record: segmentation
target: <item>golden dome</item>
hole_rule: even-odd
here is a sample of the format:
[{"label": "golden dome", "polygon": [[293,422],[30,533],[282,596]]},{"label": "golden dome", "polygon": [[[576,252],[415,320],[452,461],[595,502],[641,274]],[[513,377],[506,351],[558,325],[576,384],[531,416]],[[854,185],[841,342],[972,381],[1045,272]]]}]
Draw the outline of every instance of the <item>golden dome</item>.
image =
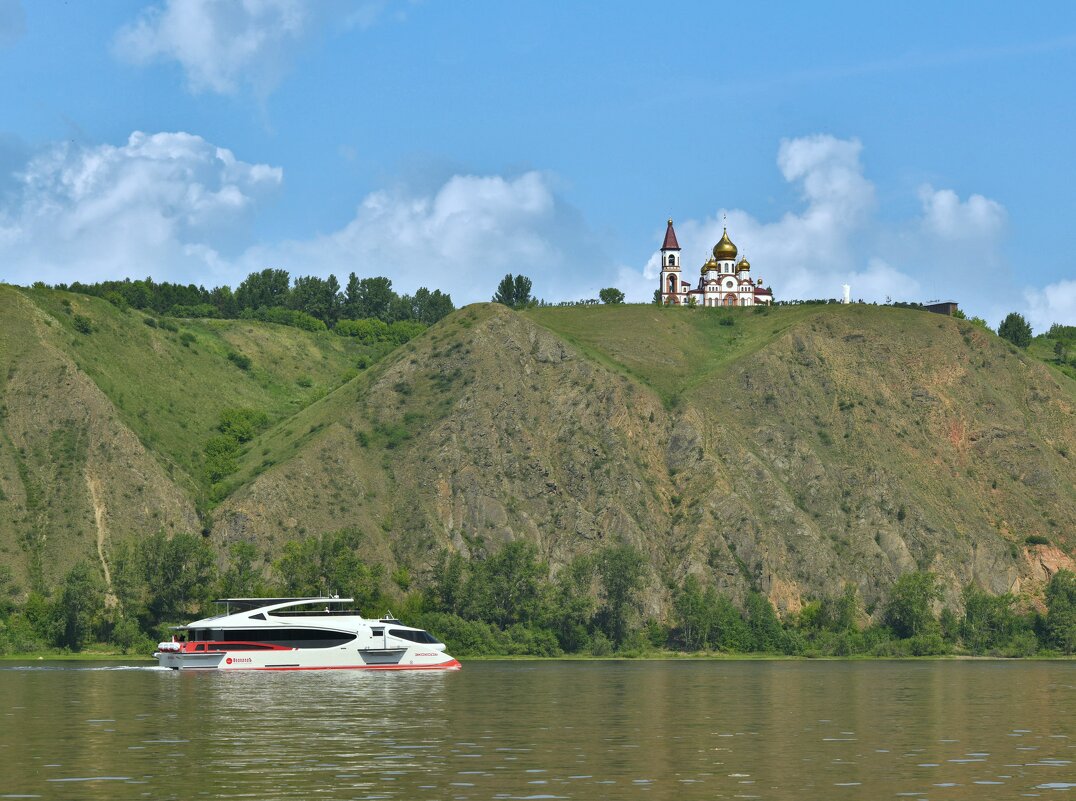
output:
[{"label": "golden dome", "polygon": [[727,234],[727,229],[724,229],[722,237],[713,249],[713,256],[715,260],[734,260],[737,254],[737,247],[732,243]]},{"label": "golden dome", "polygon": [[737,272],[742,271],[750,271],[750,264],[746,257],[747,256],[742,256],[737,266]]},{"label": "golden dome", "polygon": [[718,267],[717,261],[713,258],[711,258],[702,265],[701,270],[701,274],[704,275],[710,270],[716,271]]}]

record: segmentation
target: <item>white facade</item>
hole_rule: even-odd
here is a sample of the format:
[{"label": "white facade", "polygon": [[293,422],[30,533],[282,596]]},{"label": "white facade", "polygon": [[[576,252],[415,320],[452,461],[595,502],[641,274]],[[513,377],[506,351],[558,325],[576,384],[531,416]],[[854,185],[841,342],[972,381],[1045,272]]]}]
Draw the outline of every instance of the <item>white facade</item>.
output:
[{"label": "white facade", "polygon": [[701,266],[699,282],[694,287],[683,277],[681,267],[681,250],[670,218],[661,251],[661,269],[660,284],[661,302],[666,305],[692,305],[708,307],[719,307],[750,306],[760,304],[770,304],[773,299],[769,289],[763,287],[761,279],[756,282],[750,278],[751,265],[744,257],[736,262],[737,248],[728,237],[727,230],[713,249],[711,257]]}]

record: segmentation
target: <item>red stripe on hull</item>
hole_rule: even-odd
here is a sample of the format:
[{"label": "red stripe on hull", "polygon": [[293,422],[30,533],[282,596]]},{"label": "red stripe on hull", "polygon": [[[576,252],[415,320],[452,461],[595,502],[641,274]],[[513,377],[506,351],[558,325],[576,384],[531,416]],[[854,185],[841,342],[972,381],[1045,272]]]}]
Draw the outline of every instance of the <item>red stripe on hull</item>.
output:
[{"label": "red stripe on hull", "polygon": [[315,670],[459,670],[462,666],[458,660],[453,659],[449,662],[432,665],[360,665],[326,666],[264,667],[240,668],[226,668],[226,670],[290,671]]}]

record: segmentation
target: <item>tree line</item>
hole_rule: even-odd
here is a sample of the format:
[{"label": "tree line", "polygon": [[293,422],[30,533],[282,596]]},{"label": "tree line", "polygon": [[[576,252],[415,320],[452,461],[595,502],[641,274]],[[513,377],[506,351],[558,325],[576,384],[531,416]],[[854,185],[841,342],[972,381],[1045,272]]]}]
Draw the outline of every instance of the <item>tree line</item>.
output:
[{"label": "tree line", "polygon": [[251,542],[234,543],[222,568],[209,541],[200,535],[156,533],[138,542],[116,545],[110,558],[112,585],[106,589],[99,565],[80,561],[50,594],[33,591],[21,602],[9,568],[0,565],[0,653],[29,653],[54,648],[77,651],[92,645],[142,654],[170,635],[168,627],[210,613],[213,597],[302,596],[334,593],[355,598],[357,608],[369,618],[393,608],[405,622],[428,629],[456,656],[525,654],[555,656],[563,654],[632,655],[661,652],[763,653],[814,656],[912,656],[959,653],[1011,656],[1076,653],[1076,574],[1061,569],[1046,587],[1044,611],[1023,608],[1012,595],[991,595],[972,585],[965,588],[960,609],[938,608],[942,596],[936,576],[926,571],[901,575],[869,625],[854,584],[837,596],[814,599],[781,620],[769,600],[755,588],[738,601],[692,575],[667,587],[673,601],[666,620],[646,616],[644,601],[650,568],[641,552],[627,544],[608,545],[553,572],[532,543],[516,541],[467,561],[459,553],[442,552],[418,582],[403,568],[391,573],[362,559],[362,534],[346,529],[287,542],[275,560],[266,565]]},{"label": "tree line", "polygon": [[381,276],[360,278],[352,272],[343,288],[336,277],[298,276],[292,279],[287,270],[268,268],[251,274],[233,291],[227,284],[208,290],[200,285],[156,282],[150,277],[139,280],[126,279],[86,284],[80,283],[58,284],[53,288],[104,298],[120,308],[133,308],[172,317],[204,317],[257,319],[313,330],[333,328],[342,320],[374,319],[387,324],[410,321],[430,326],[455,309],[449,294],[421,287],[413,295],[396,293],[389,278]]}]

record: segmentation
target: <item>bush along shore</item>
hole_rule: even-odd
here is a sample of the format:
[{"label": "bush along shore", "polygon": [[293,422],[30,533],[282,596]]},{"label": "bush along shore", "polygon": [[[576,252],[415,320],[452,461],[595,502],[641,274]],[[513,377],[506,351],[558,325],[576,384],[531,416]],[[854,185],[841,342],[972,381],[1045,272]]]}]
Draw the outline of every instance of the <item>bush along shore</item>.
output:
[{"label": "bush along shore", "polygon": [[977,655],[1008,657],[1071,655],[1076,651],[1076,574],[1061,569],[1049,581],[1041,610],[1030,607],[1011,595],[991,595],[971,585],[964,590],[959,610],[943,605],[937,579],[929,572],[909,572],[894,582],[886,602],[869,617],[851,584],[839,596],[814,599],[781,620],[765,595],[751,590],[740,603],[691,576],[669,588],[673,600],[669,620],[648,619],[643,613],[646,561],[629,545],[612,545],[571,562],[553,575],[532,544],[513,541],[495,553],[468,561],[456,553],[442,552],[420,583],[402,568],[391,573],[360,558],[361,535],[346,529],[288,542],[276,562],[259,566],[256,548],[248,543],[233,544],[226,567],[219,568],[211,546],[200,535],[159,533],[114,552],[108,587],[95,565],[77,563],[51,595],[37,590],[23,594],[4,565],[0,567],[0,654],[30,656],[59,655],[148,654],[159,640],[170,637],[169,627],[211,612],[211,598],[272,595],[303,596],[333,592],[354,598],[360,613],[372,617],[391,607],[404,622],[428,629],[456,656],[633,657],[716,654],[823,657]]}]

